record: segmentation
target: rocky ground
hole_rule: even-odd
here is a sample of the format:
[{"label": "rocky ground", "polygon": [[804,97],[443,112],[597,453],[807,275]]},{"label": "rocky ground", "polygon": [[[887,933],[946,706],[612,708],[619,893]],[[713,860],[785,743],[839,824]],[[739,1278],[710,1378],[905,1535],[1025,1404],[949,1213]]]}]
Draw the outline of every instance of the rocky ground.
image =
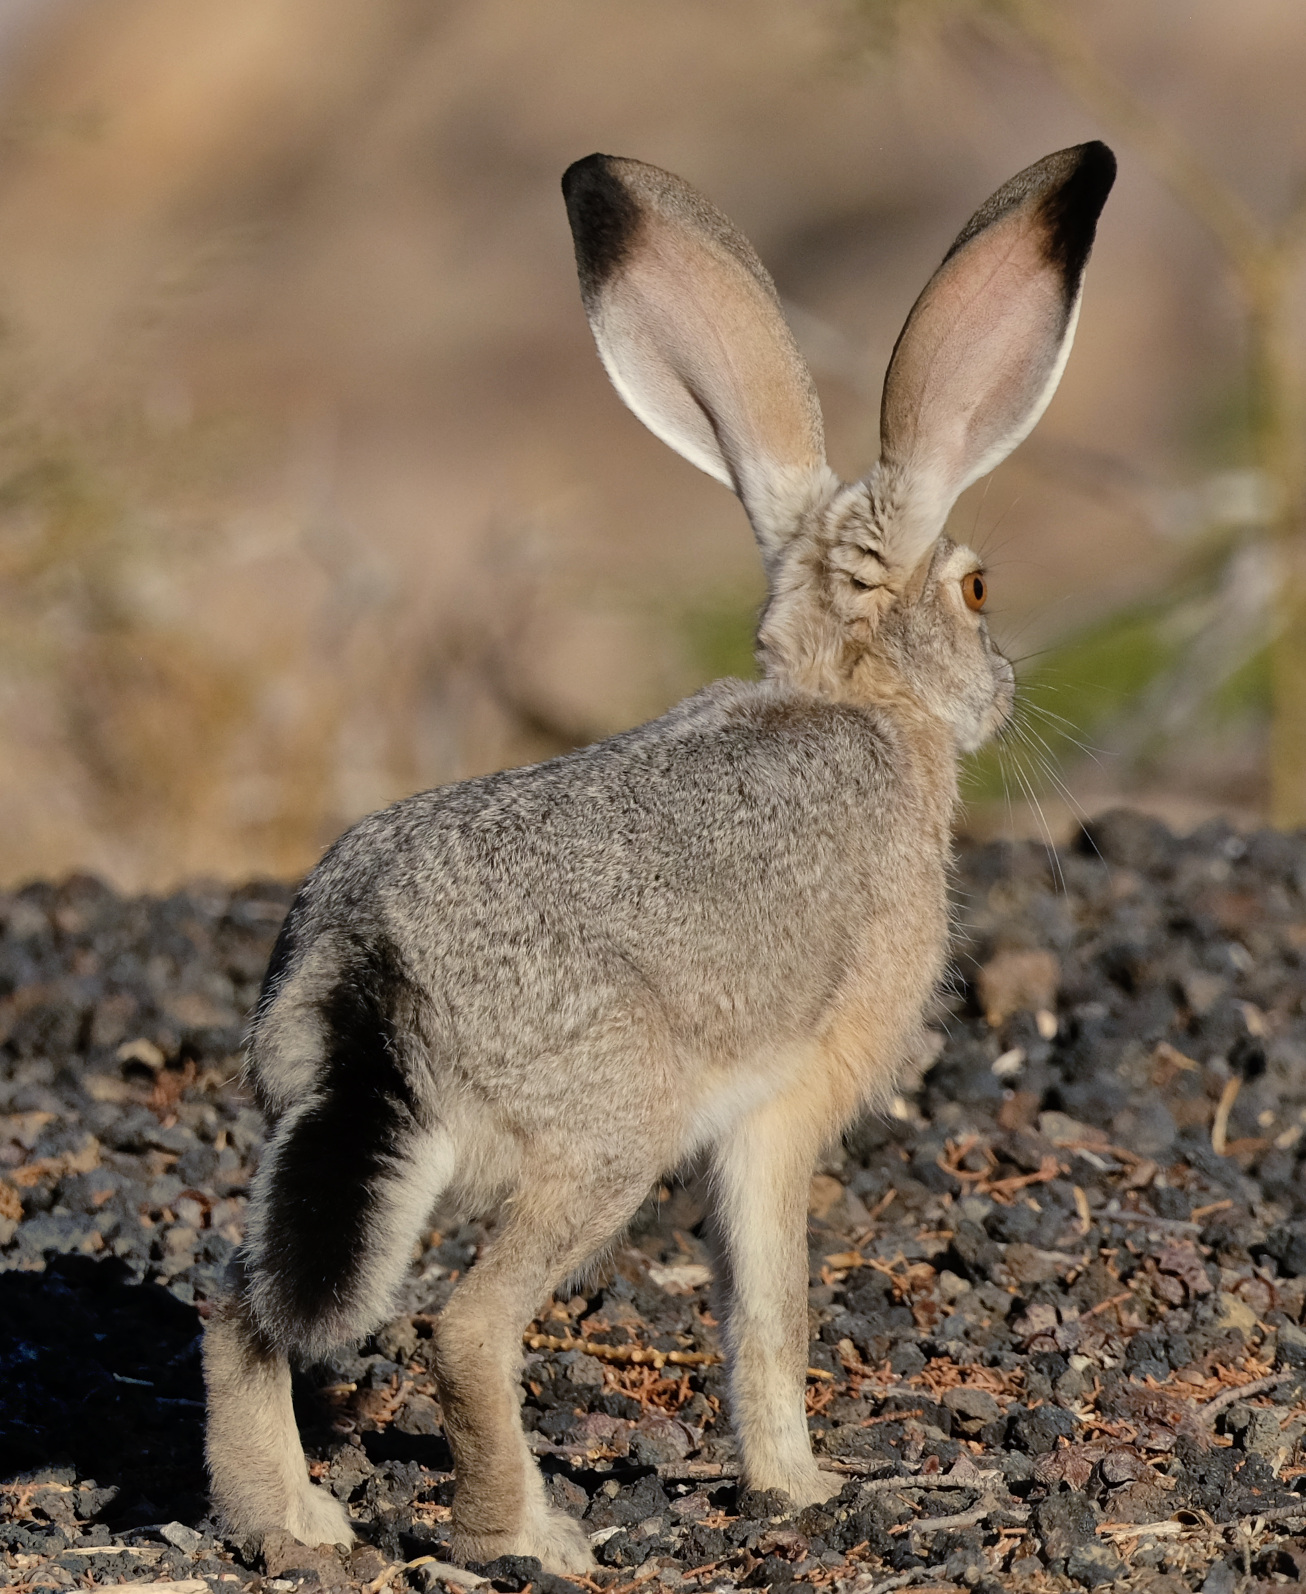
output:
[{"label": "rocky ground", "polygon": [[[1140,817],[1115,814],[1058,859],[1028,845],[964,848],[959,859],[957,981],[938,1013],[942,1047],[919,1088],[852,1132],[812,1184],[809,1403],[815,1448],[847,1482],[831,1503],[793,1514],[786,1499],[739,1490],[694,1188],[663,1188],[593,1293],[553,1303],[526,1343],[523,1416],[556,1502],[585,1521],[601,1565],[590,1589],[814,1588],[871,1590],[1236,1589],[1282,1587],[1306,1578],[1306,1332],[1301,1325],[1306,1294],[1306,839],[1209,827],[1182,841]],[[229,1542],[205,1513],[198,1333],[241,1228],[261,1126],[237,1079],[240,1030],[290,891],[266,882],[133,900],[81,877],[0,898],[0,1581],[35,1590],[137,1583],[204,1589],[471,1585],[443,1562],[453,1488],[431,1368],[433,1316],[486,1237],[437,1213],[413,1269],[408,1310],[362,1346],[302,1374],[298,1394],[312,1470],[354,1513],[362,1542],[349,1557],[284,1541]],[[498,1589],[575,1590],[525,1561],[479,1568]]]}]

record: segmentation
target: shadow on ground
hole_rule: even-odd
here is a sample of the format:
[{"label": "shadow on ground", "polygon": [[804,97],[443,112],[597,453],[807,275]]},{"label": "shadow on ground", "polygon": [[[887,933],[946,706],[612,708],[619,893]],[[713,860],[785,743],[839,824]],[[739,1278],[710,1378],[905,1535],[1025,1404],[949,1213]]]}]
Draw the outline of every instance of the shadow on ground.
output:
[{"label": "shadow on ground", "polygon": [[73,1468],[68,1480],[91,1480],[104,1497],[93,1514],[117,1527],[170,1520],[193,1521],[205,1512],[202,1440],[203,1390],[200,1361],[200,1319],[159,1284],[134,1283],[129,1269],[116,1261],[60,1256],[43,1271],[0,1274],[0,1383],[6,1391],[0,1412],[0,1478],[63,1465]]}]

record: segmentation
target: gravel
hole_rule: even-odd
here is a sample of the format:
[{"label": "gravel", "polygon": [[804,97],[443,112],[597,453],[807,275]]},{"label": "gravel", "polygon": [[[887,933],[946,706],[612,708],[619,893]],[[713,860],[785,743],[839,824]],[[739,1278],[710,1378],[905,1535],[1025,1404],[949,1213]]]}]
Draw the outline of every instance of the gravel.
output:
[{"label": "gravel", "polygon": [[[1306,838],[1209,825],[1181,840],[1154,821],[1118,811],[1057,856],[1025,843],[961,848],[955,981],[938,1014],[938,1056],[889,1116],[861,1120],[813,1181],[810,1225],[811,1425],[816,1450],[847,1480],[836,1500],[795,1514],[785,1496],[740,1492],[708,1291],[699,1193],[673,1184],[656,1191],[594,1291],[551,1306],[525,1353],[523,1418],[557,1504],[584,1521],[601,1563],[597,1583],[623,1589],[857,1588],[1228,1590],[1295,1583],[1306,1577],[1306,1179]],[[84,875],[0,896],[0,1579],[27,1589],[189,1581],[199,1588],[443,1587],[452,1483],[432,1371],[433,1317],[487,1238],[483,1228],[437,1212],[413,1268],[403,1313],[366,1342],[296,1376],[302,1430],[314,1474],[352,1507],[362,1539],[349,1557],[273,1535],[259,1543],[227,1541],[205,1511],[199,1333],[241,1229],[262,1126],[238,1080],[241,1027],[293,888],[202,884],[164,899],[126,898]],[[576,1589],[511,1557],[478,1571],[500,1589]],[[688,1359],[632,1362],[631,1347]]]}]

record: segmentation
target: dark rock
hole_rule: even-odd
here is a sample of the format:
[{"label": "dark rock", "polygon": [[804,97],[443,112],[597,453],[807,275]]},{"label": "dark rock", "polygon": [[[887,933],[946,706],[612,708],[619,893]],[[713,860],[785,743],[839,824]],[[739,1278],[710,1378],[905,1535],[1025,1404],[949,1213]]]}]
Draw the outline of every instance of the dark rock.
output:
[{"label": "dark rock", "polygon": [[890,1356],[890,1367],[893,1372],[903,1377],[910,1377],[922,1371],[926,1364],[926,1358],[918,1346],[912,1343],[903,1343],[896,1346]]},{"label": "dark rock", "polygon": [[703,1565],[718,1561],[724,1557],[727,1546],[725,1534],[718,1528],[697,1524],[688,1529],[683,1538],[680,1553],[681,1558],[691,1567]]},{"label": "dark rock", "polygon": [[1067,1490],[1050,1496],[1035,1508],[1034,1518],[1046,1557],[1049,1561],[1065,1559],[1074,1547],[1093,1545],[1100,1513],[1088,1495],[1078,1490]]},{"label": "dark rock", "polygon": [[1072,1547],[1066,1556],[1066,1574],[1075,1582],[1089,1588],[1112,1582],[1125,1576],[1128,1568],[1114,1548],[1106,1544],[1082,1543]]},{"label": "dark rock", "polygon": [[792,1499],[783,1491],[746,1489],[740,1492],[738,1506],[741,1516],[766,1520],[776,1517],[784,1518],[793,1514],[795,1508]]},{"label": "dark rock", "polygon": [[941,1141],[926,1140],[915,1148],[911,1155],[910,1166],[912,1177],[928,1190],[937,1193],[954,1190],[956,1181],[939,1166],[938,1160],[945,1147]]},{"label": "dark rock", "polygon": [[1006,1243],[1031,1243],[1039,1228],[1039,1215],[1028,1205],[1021,1203],[1008,1206],[997,1207],[985,1219],[985,1228],[995,1241]]},{"label": "dark rock", "polygon": [[308,1547],[282,1529],[263,1534],[260,1547],[260,1557],[263,1569],[268,1577],[280,1577],[288,1573],[312,1572],[327,1587],[343,1584],[347,1577],[343,1553],[332,1546]]},{"label": "dark rock", "polygon": [[29,1520],[21,1523],[0,1523],[0,1546],[10,1553],[53,1556],[68,1547],[69,1538],[59,1527],[49,1523]]},{"label": "dark rock", "polygon": [[1162,1335],[1144,1332],[1135,1335],[1129,1342],[1125,1356],[1125,1365],[1134,1377],[1141,1379],[1148,1377],[1163,1379],[1167,1376],[1169,1369],[1167,1347]]},{"label": "dark rock", "polygon": [[1111,1128],[1113,1141],[1143,1157],[1160,1160],[1168,1154],[1177,1136],[1177,1125],[1173,1115],[1163,1100],[1151,1096],[1139,1103],[1125,1107],[1113,1119]]},{"label": "dark rock", "polygon": [[1058,1440],[1073,1437],[1077,1426],[1073,1417],[1059,1406],[1045,1404],[1032,1409],[1021,1406],[1011,1407],[1008,1417],[1008,1441],[1014,1448],[1032,1455],[1046,1454],[1057,1447]]},{"label": "dark rock", "polygon": [[388,1563],[385,1557],[373,1546],[361,1541],[349,1550],[346,1560],[349,1576],[357,1582],[370,1583],[385,1571]]},{"label": "dark rock", "polygon": [[1200,1594],[1234,1594],[1239,1582],[1238,1576],[1233,1567],[1226,1561],[1221,1560],[1214,1563],[1200,1586]]},{"label": "dark rock", "polygon": [[943,1402],[963,1431],[968,1434],[974,1434],[985,1425],[998,1418],[1000,1409],[995,1398],[985,1390],[960,1385],[943,1393]]},{"label": "dark rock", "polygon": [[1095,818],[1084,825],[1075,843],[1075,850],[1082,854],[1099,857],[1108,864],[1126,867],[1143,873],[1164,875],[1173,864],[1178,850],[1174,836],[1161,821],[1127,809],[1117,809]]},{"label": "dark rock", "polygon": [[189,1145],[179,1158],[175,1166],[176,1175],[189,1187],[202,1186],[210,1181],[218,1166],[219,1155],[212,1145]]},{"label": "dark rock", "polygon": [[1280,1324],[1276,1336],[1276,1346],[1275,1363],[1276,1370],[1297,1369],[1306,1369],[1306,1331],[1288,1321]]},{"label": "dark rock", "polygon": [[469,1569],[487,1578],[499,1589],[513,1591],[521,1590],[537,1582],[542,1572],[541,1562],[535,1557],[503,1555],[490,1562],[476,1565]]},{"label": "dark rock", "polygon": [[980,1224],[968,1219],[962,1219],[957,1223],[952,1240],[952,1249],[964,1267],[967,1275],[972,1279],[979,1280],[986,1279],[995,1265],[1002,1260],[1001,1247],[991,1239]]},{"label": "dark rock", "polygon": [[596,1553],[598,1558],[603,1565],[620,1568],[637,1565],[643,1557],[641,1549],[636,1545],[628,1531],[622,1530],[605,1539],[597,1548]]},{"label": "dark rock", "polygon": [[670,1504],[668,1496],[656,1477],[649,1475],[639,1479],[635,1484],[612,1495],[600,1491],[594,1498],[585,1514],[587,1530],[593,1532],[612,1526],[625,1527],[669,1512]]},{"label": "dark rock", "polygon": [[789,1561],[780,1556],[771,1555],[764,1558],[753,1568],[743,1580],[741,1586],[774,1591],[787,1590],[794,1586],[793,1568]]},{"label": "dark rock", "polygon": [[1152,1207],[1158,1216],[1168,1219],[1187,1220],[1192,1209],[1192,1203],[1185,1192],[1172,1186],[1154,1187],[1149,1191],[1149,1197]]},{"label": "dark rock", "polygon": [[1264,1250],[1277,1261],[1280,1275],[1284,1277],[1299,1277],[1306,1273],[1306,1226],[1296,1224],[1279,1226],[1270,1230],[1264,1243]]},{"label": "dark rock", "polygon": [[589,1497],[584,1489],[563,1474],[553,1474],[546,1479],[546,1492],[551,1504],[578,1519],[583,1517],[589,1505]]}]

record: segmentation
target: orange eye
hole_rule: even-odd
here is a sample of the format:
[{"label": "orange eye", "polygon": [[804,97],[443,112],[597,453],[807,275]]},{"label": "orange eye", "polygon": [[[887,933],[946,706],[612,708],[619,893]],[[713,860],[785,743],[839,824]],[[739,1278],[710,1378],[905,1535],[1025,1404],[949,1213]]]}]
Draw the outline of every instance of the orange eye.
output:
[{"label": "orange eye", "polygon": [[984,608],[987,596],[987,587],[983,575],[978,572],[972,572],[963,578],[961,583],[964,600],[968,608],[977,613]]}]

